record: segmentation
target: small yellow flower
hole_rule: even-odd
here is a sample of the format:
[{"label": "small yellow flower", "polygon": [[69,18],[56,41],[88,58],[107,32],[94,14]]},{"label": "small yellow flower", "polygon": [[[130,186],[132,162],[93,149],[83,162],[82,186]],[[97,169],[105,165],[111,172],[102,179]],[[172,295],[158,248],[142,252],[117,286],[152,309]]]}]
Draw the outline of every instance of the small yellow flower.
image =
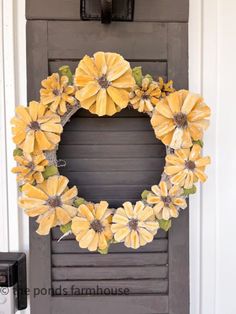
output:
[{"label": "small yellow flower", "polygon": [[145,206],[142,201],[138,201],[134,206],[129,202],[125,202],[122,207],[118,208],[115,213],[112,220],[113,223],[111,228],[114,235],[114,239],[118,242],[124,242],[125,246],[130,248],[136,249],[152,241],[154,236],[157,232],[159,225],[157,221],[155,221],[155,217],[153,209],[149,206]]},{"label": "small yellow flower", "polygon": [[78,209],[77,216],[73,218],[71,227],[72,231],[75,235],[80,247],[83,248],[88,248],[89,251],[96,251],[97,249],[104,250],[108,247],[109,243],[113,236],[111,229],[111,211],[108,207],[108,203],[106,201],[102,201],[98,204],[94,204],[90,203],[85,205],[85,204],[80,205]]},{"label": "small yellow flower", "polygon": [[173,217],[177,218],[179,214],[178,208],[185,209],[187,206],[186,200],[182,197],[181,196],[183,193],[183,189],[182,189],[178,186],[167,185],[166,181],[161,181],[159,185],[160,186],[155,185],[151,187],[152,193],[148,194],[147,199],[147,203],[152,205],[156,205],[153,208],[155,214],[158,219],[161,219],[168,220]]},{"label": "small yellow flower", "polygon": [[158,84],[159,87],[161,91],[161,95],[163,98],[171,93],[175,92],[175,89],[173,87],[173,82],[174,81],[170,80],[166,83],[164,83],[164,81],[162,77],[159,77]]},{"label": "small yellow flower", "polygon": [[55,148],[56,144],[58,144],[60,140],[60,135],[63,129],[61,124],[61,120],[59,116],[46,109],[46,106],[42,104],[32,100],[29,104],[29,107],[19,106],[16,109],[16,116],[10,121],[13,125],[12,131],[13,135],[13,140],[16,145],[22,149],[25,153],[29,153],[40,154],[44,150],[51,150]]},{"label": "small yellow flower", "polygon": [[29,183],[33,184],[34,182],[38,183],[42,183],[44,180],[42,173],[45,169],[45,166],[48,165],[48,161],[43,154],[33,156],[25,153],[24,155],[20,156],[15,156],[14,159],[18,164],[16,168],[15,166],[12,170],[13,173],[17,173],[17,181],[21,181],[24,183]]},{"label": "small yellow flower", "polygon": [[55,175],[50,177],[42,183],[36,186],[34,186],[28,183],[23,186],[22,191],[23,194],[19,201],[19,206],[24,209],[26,214],[31,217],[35,217],[38,216],[37,222],[39,223],[39,227],[36,232],[41,235],[47,235],[52,227],[59,225],[64,225],[70,222],[71,220],[76,214],[77,209],[73,206],[73,202],[77,194],[77,189],[75,186],[70,189],[69,190],[67,186],[69,181],[66,177],[62,176]]},{"label": "small yellow flower", "polygon": [[161,96],[161,91],[159,87],[157,82],[151,81],[149,78],[145,77],[142,81],[142,86],[135,85],[134,89],[133,90],[130,94],[130,102],[134,109],[136,109],[140,112],[151,112],[156,104],[158,103],[159,99]]},{"label": "small yellow flower", "polygon": [[46,79],[44,79],[41,83],[43,88],[40,89],[40,97],[41,95],[40,101],[45,105],[49,105],[51,111],[60,115],[64,115],[67,111],[67,104],[71,106],[75,105],[76,101],[74,97],[75,90],[74,86],[68,85],[69,80],[67,76],[61,76],[61,79],[58,73],[54,73]]},{"label": "small yellow flower", "polygon": [[87,109],[91,112],[100,116],[107,115],[111,116],[127,106],[129,101],[129,91],[134,85],[134,80],[129,62],[128,62],[120,55],[116,53],[105,52],[97,52],[91,57],[86,55],[80,62],[76,70],[74,83],[79,89],[76,93],[76,97],[80,102],[81,107]]},{"label": "small yellow flower", "polygon": [[201,146],[195,143],[191,149],[183,149],[175,150],[175,154],[170,154],[166,156],[166,165],[164,169],[164,172],[171,177],[170,180],[172,184],[181,186],[187,189],[192,188],[194,183],[198,181],[205,182],[208,176],[204,173],[206,165],[210,164],[211,161],[209,156],[205,157],[201,157]]},{"label": "small yellow flower", "polygon": [[161,140],[165,144],[175,149],[192,147],[193,141],[201,140],[203,136],[203,132],[209,125],[210,108],[205,104],[200,96],[185,90],[181,90],[170,94],[166,97],[161,99],[156,106],[151,119],[151,123],[154,129],[156,137]]}]

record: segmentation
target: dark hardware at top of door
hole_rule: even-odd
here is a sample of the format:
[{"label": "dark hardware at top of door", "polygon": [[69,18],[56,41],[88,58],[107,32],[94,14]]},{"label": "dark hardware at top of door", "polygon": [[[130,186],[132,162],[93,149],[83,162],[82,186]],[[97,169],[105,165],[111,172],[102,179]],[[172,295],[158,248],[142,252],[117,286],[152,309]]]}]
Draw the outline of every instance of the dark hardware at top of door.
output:
[{"label": "dark hardware at top of door", "polygon": [[134,7],[134,0],[81,0],[81,20],[100,20],[101,23],[108,24],[114,21],[133,21]]}]

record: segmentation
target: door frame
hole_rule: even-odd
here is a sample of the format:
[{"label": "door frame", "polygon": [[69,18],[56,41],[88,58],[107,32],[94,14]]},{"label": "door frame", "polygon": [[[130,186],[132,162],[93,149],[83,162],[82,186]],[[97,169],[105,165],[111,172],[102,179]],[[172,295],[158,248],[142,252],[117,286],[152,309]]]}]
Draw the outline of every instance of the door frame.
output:
[{"label": "door frame", "polygon": [[[19,5],[18,1],[10,0],[0,0],[0,48],[0,66],[3,70],[0,74],[0,136],[1,140],[0,147],[2,154],[0,154],[0,205],[3,210],[1,212],[0,227],[3,232],[3,237],[0,243],[0,251],[14,251],[23,250],[28,252],[29,244],[28,219],[17,207],[17,195],[15,175],[10,172],[13,162],[12,151],[14,147],[11,141],[11,129],[9,121],[14,114],[15,104],[21,103],[26,105],[26,49],[25,20],[24,0]],[[199,187],[199,193],[191,197],[190,204],[190,305],[190,314],[215,314],[215,302],[216,291],[215,287],[216,275],[216,257],[217,247],[216,236],[219,211],[215,212],[216,204],[215,196],[217,191],[216,180],[216,165],[215,163],[208,169],[209,179],[203,188]],[[216,104],[212,111],[216,112],[217,97],[214,93],[217,73],[217,3],[213,0],[190,0],[189,37],[189,89],[202,93],[209,104]],[[216,115],[213,115],[210,128],[205,137],[206,146],[205,153],[216,157],[217,146],[215,141],[217,132],[216,127]],[[29,309],[24,313],[30,313]]]}]

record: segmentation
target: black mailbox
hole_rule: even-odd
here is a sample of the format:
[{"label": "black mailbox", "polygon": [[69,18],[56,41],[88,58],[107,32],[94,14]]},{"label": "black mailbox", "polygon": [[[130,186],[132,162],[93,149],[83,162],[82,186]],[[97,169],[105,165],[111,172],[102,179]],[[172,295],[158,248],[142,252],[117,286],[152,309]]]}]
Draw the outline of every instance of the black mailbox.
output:
[{"label": "black mailbox", "polygon": [[18,310],[24,310],[27,306],[27,290],[26,267],[26,255],[23,253],[6,253],[1,252],[0,255],[0,314],[11,314]]}]

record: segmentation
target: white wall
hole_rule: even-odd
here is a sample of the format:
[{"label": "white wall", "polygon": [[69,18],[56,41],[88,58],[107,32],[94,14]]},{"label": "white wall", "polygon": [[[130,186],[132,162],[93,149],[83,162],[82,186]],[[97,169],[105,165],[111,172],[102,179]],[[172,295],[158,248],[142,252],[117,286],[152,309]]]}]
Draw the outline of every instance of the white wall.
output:
[{"label": "white wall", "polygon": [[[236,314],[236,303],[234,299],[236,276],[236,253],[234,240],[236,236],[236,194],[234,190],[236,186],[233,175],[236,175],[236,137],[236,105],[234,97],[236,65],[235,61],[236,41],[236,0],[190,0],[189,55],[189,75],[190,89],[204,95],[207,103],[211,106],[213,112],[210,129],[206,132],[204,154],[212,155],[212,165],[208,168],[209,179],[197,195],[191,197],[190,226],[190,258],[191,314]],[[0,0],[0,130],[0,251],[12,251],[19,250],[28,251],[28,220],[17,208],[17,197],[15,177],[10,171],[13,164],[12,151],[14,147],[10,140],[11,136],[9,120],[13,116],[15,104],[26,104],[26,69],[24,0]]]}]

